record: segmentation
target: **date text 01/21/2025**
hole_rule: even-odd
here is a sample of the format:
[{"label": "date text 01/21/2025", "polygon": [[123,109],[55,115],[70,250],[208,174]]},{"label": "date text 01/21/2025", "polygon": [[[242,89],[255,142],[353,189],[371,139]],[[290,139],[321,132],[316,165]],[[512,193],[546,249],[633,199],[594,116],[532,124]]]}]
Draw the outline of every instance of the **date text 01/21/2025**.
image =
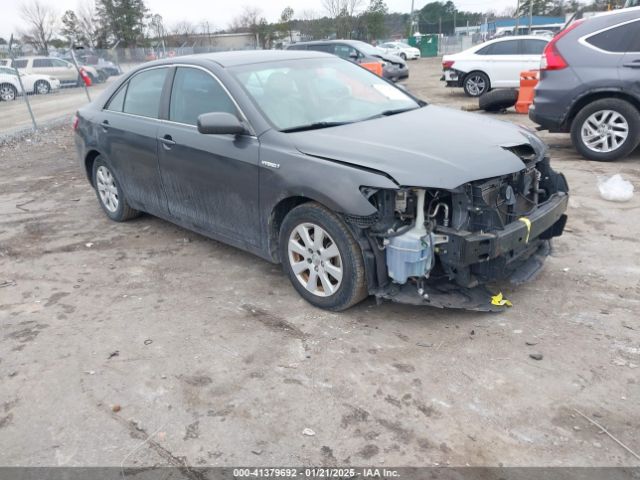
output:
[{"label": "date text 01/21/2025", "polygon": [[356,477],[369,478],[396,478],[400,476],[397,470],[382,468],[362,468],[358,469],[354,468],[332,468],[314,467],[312,468],[251,468],[233,469],[233,476],[237,478],[251,477],[262,478],[286,477],[293,478],[297,477],[308,478],[352,478]]}]

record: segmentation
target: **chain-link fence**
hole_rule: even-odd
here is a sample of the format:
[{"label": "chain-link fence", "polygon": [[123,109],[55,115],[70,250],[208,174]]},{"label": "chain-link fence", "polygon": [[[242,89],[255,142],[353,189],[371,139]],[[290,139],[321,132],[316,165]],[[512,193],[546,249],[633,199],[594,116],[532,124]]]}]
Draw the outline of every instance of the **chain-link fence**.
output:
[{"label": "chain-link fence", "polygon": [[484,41],[482,36],[479,34],[474,34],[472,35],[466,35],[444,36],[440,37],[440,40],[438,44],[438,54],[439,56],[458,53],[467,49]]}]

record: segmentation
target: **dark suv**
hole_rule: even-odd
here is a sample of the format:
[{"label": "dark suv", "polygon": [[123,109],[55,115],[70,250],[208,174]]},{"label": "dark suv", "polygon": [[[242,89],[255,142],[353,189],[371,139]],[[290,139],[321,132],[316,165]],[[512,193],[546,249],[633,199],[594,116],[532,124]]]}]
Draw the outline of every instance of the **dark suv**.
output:
[{"label": "dark suv", "polygon": [[554,37],[545,49],[542,59],[539,84],[536,88],[534,102],[529,111],[529,117],[544,129],[554,132],[571,132],[572,142],[581,155],[592,160],[607,161],[619,159],[631,153],[640,144],[640,6],[614,11],[574,22]]},{"label": "dark suv", "polygon": [[364,42],[355,40],[326,40],[322,41],[299,42],[288,46],[287,50],[311,50],[320,51],[336,55],[342,58],[361,64],[372,62],[382,62],[382,67],[383,77],[389,80],[396,81],[408,78],[409,72],[406,62],[402,59],[394,55],[387,54],[373,46]]}]

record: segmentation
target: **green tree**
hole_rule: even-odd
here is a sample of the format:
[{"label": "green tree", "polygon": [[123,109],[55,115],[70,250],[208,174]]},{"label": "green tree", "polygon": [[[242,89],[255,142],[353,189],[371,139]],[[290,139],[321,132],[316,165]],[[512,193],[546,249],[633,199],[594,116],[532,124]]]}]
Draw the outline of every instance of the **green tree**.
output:
[{"label": "green tree", "polygon": [[288,34],[290,41],[293,41],[292,34],[292,22],[294,11],[289,5],[282,11],[280,18],[280,26],[279,30],[286,34]]},{"label": "green tree", "polygon": [[67,10],[62,17],[62,23],[61,34],[66,38],[69,43],[75,44],[79,44],[83,43],[82,34],[79,24],[77,16],[73,10]]},{"label": "green tree", "polygon": [[135,47],[143,37],[145,19],[148,10],[144,3],[144,0],[98,0],[96,5],[98,16],[101,21],[102,39],[121,42],[121,46],[128,47]]},{"label": "green tree", "polygon": [[385,17],[388,12],[388,8],[384,0],[371,0],[369,6],[365,12],[364,16],[365,16],[366,27],[369,39],[370,40],[374,40],[383,38],[385,34]]},{"label": "green tree", "polygon": [[530,13],[533,15],[548,15],[554,7],[552,0],[521,0],[520,4],[520,8],[517,14],[521,17],[527,17]]}]

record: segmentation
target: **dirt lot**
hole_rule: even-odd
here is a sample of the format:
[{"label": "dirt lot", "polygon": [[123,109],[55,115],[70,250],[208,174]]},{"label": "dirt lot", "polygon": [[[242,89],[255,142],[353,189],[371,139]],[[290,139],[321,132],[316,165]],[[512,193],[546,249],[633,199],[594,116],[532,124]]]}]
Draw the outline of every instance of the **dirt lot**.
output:
[{"label": "dirt lot", "polygon": [[[635,451],[640,451],[640,254],[640,194],[627,204],[607,203],[597,195],[597,176],[621,173],[640,187],[640,152],[626,160],[608,165],[580,160],[564,136],[548,136],[555,166],[567,175],[572,191],[568,228],[538,279],[524,287],[503,290],[515,306],[502,314],[482,314],[367,302],[338,315],[314,309],[299,298],[278,266],[146,215],[126,224],[111,223],[100,210],[94,194],[77,165],[70,131],[65,127],[0,148],[0,465],[174,465],[184,461],[193,465],[383,465],[393,466],[456,465],[615,466],[640,464],[634,457],[574,411],[583,411]],[[469,102],[460,91],[445,90],[439,83],[438,60],[412,62],[409,87],[425,99],[457,108]],[[526,117],[508,113],[504,120],[528,124]],[[532,352],[545,355],[541,362],[529,358]],[[303,436],[305,427],[314,430],[315,436]]]}]

